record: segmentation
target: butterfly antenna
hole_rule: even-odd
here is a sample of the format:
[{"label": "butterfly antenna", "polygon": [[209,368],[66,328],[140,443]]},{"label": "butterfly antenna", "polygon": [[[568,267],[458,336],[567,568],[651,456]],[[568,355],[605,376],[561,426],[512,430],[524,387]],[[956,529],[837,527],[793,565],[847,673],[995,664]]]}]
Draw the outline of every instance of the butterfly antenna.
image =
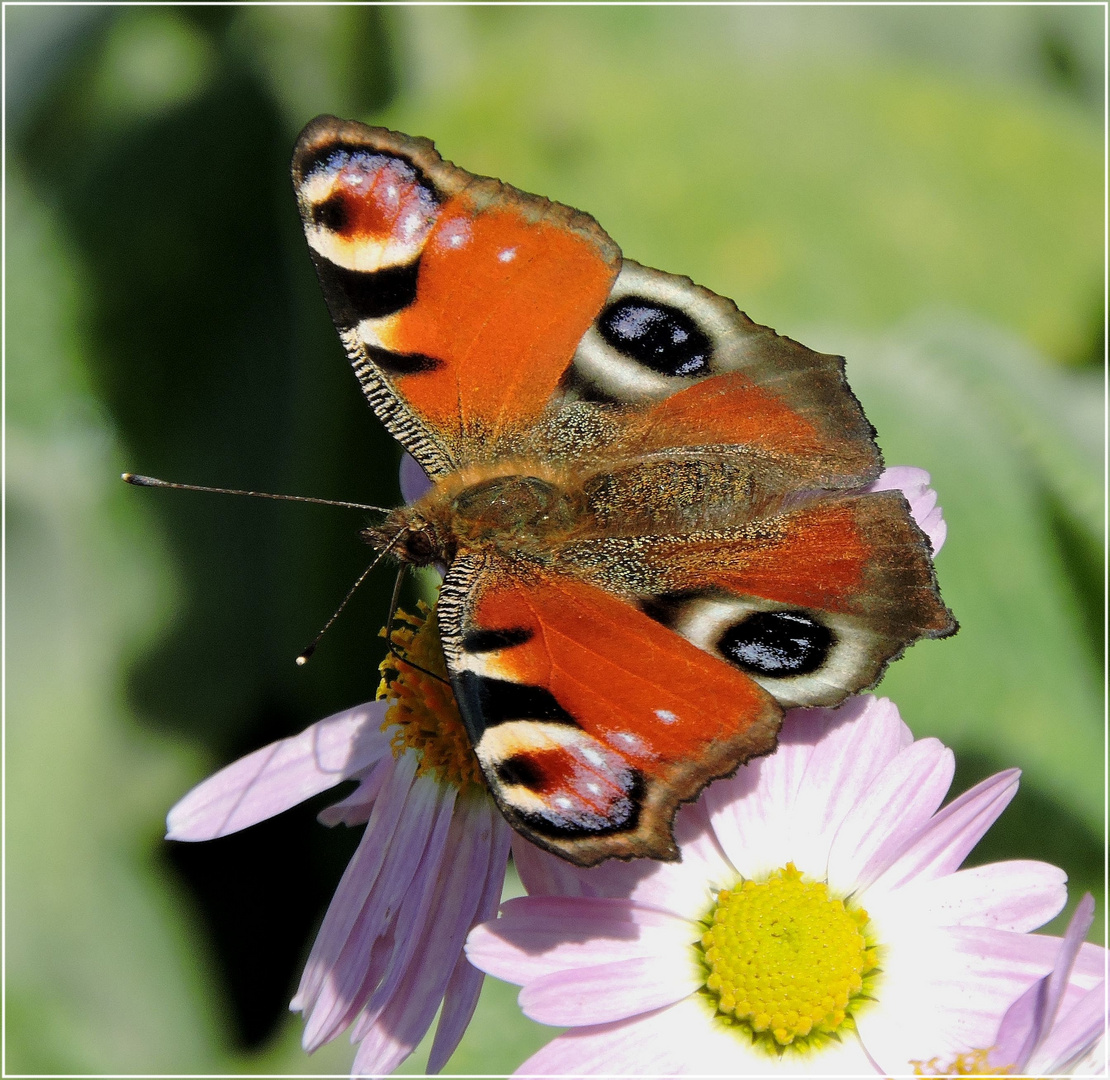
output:
[{"label": "butterfly antenna", "polygon": [[171,482],[144,475],[129,473],[123,473],[120,478],[125,482],[134,486],[153,487],[243,496],[284,501],[291,501],[386,513],[390,509],[367,504],[284,494],[280,494]]},{"label": "butterfly antenna", "polygon": [[374,568],[404,535],[406,529],[400,529],[360,575],[348,591],[346,595],[333,614],[316,636],[310,645],[301,652],[295,659],[295,663],[299,666],[305,665],[316,650],[317,645],[324,635],[330,628],[347,605],[356,591]]},{"label": "butterfly antenna", "polygon": [[396,578],[390,604],[386,626],[386,639],[390,653],[397,659],[430,677],[445,684],[450,685],[449,680],[413,662],[403,653],[399,649],[392,639],[392,632],[394,621],[399,604],[400,593],[405,573],[408,568],[408,564],[402,564]]}]

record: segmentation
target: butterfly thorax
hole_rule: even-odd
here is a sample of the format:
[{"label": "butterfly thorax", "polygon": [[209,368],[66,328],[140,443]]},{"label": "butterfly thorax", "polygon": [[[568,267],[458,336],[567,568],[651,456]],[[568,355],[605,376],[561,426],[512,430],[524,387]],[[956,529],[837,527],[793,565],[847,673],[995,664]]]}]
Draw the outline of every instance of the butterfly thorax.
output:
[{"label": "butterfly thorax", "polygon": [[582,507],[573,489],[542,465],[530,469],[527,463],[519,463],[520,471],[490,475],[488,471],[471,469],[442,478],[419,502],[393,511],[381,525],[365,530],[362,538],[380,550],[391,544],[390,551],[402,561],[420,565],[453,562],[458,552],[488,545],[523,556],[548,554],[557,542],[568,538],[582,523]]}]

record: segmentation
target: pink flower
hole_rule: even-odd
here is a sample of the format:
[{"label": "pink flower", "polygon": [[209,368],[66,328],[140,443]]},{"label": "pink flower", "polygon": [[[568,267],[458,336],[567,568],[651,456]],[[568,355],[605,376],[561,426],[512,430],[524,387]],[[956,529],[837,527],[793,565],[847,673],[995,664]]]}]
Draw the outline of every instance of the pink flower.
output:
[{"label": "pink flower", "polygon": [[[1045,863],[1018,860],[959,871],[960,863],[1017,791],[1017,770],[995,775],[938,810],[952,779],[953,754],[934,738],[915,741],[890,701],[863,696],[835,709],[788,712],[777,752],[710,786],[699,801],[680,810],[676,823],[681,863],[610,863],[582,871],[518,842],[513,850],[529,896],[505,903],[500,918],[471,931],[466,954],[482,970],[521,985],[520,1006],[534,1020],[570,1028],[523,1064],[520,1074],[907,1074],[931,1060],[951,1061],[968,1048],[992,1046],[1008,1008],[1056,965],[1061,940],[1028,933],[1055,915],[1065,903],[1064,873]],[[1084,945],[1073,959],[1068,1002],[1097,986],[1104,950]]]},{"label": "pink flower", "polygon": [[422,754],[409,746],[395,756],[397,728],[381,729],[389,703],[381,700],[329,717],[294,737],[274,742],[225,768],[189,792],[168,814],[168,839],[197,841],[226,835],[274,815],[345,780],[358,780],[357,790],[319,815],[324,824],[366,825],[363,836],[329,906],[291,1007],[305,1013],[304,1047],[310,1052],[351,1026],[351,1039],[360,1043],[353,1065],[353,1074],[388,1074],[410,1055],[432,1023],[441,1001],[443,1007],[428,1063],[429,1072],[441,1069],[459,1042],[475,1008],[483,976],[466,962],[462,949],[467,930],[496,911],[508,859],[509,829],[487,795],[473,784],[458,786],[421,770]]}]

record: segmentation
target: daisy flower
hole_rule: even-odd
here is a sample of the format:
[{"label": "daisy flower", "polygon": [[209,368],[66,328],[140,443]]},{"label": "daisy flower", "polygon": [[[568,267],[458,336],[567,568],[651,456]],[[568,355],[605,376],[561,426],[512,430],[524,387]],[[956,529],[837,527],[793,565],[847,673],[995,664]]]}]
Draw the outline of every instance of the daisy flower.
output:
[{"label": "daisy flower", "polygon": [[[582,871],[520,843],[513,849],[528,896],[503,904],[500,918],[471,931],[466,954],[482,970],[522,986],[519,1005],[532,1020],[570,1028],[523,1064],[519,1074],[736,1074],[913,1075],[933,1061],[955,1061],[971,1047],[993,1047],[1006,1009],[1055,968],[1061,940],[1029,933],[1062,910],[1066,897],[1064,872],[1043,862],[1012,861],[959,871],[958,866],[1016,793],[1018,770],[999,773],[939,809],[953,777],[953,754],[936,739],[915,740],[890,701],[866,696],[836,708],[788,712],[776,753],[742,766],[734,777],[713,784],[675,819],[681,863],[610,863]],[[1077,947],[1069,980],[1075,996],[1094,989],[1101,974],[1103,949]]]}]

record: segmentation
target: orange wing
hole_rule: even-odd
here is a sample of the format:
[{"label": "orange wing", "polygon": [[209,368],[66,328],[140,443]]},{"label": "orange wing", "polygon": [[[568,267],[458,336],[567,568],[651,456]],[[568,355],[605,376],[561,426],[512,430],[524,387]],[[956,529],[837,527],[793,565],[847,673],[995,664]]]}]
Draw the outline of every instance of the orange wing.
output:
[{"label": "orange wing", "polygon": [[741,762],[772,750],[782,714],[772,697],[744,674],[710,656],[621,599],[571,577],[537,573],[517,578],[491,556],[465,556],[452,566],[440,596],[440,624],[456,696],[485,775],[508,820],[533,841],[583,866],[611,856],[677,858],[670,827],[678,803],[694,798],[709,780],[731,773]]},{"label": "orange wing", "polygon": [[603,305],[620,265],[620,251],[589,216],[461,170],[442,160],[430,142],[323,115],[307,125],[298,141],[291,168],[305,231],[331,314],[370,402],[388,427],[433,475],[440,475],[487,453],[503,434],[533,425],[554,394],[583,335]]}]

